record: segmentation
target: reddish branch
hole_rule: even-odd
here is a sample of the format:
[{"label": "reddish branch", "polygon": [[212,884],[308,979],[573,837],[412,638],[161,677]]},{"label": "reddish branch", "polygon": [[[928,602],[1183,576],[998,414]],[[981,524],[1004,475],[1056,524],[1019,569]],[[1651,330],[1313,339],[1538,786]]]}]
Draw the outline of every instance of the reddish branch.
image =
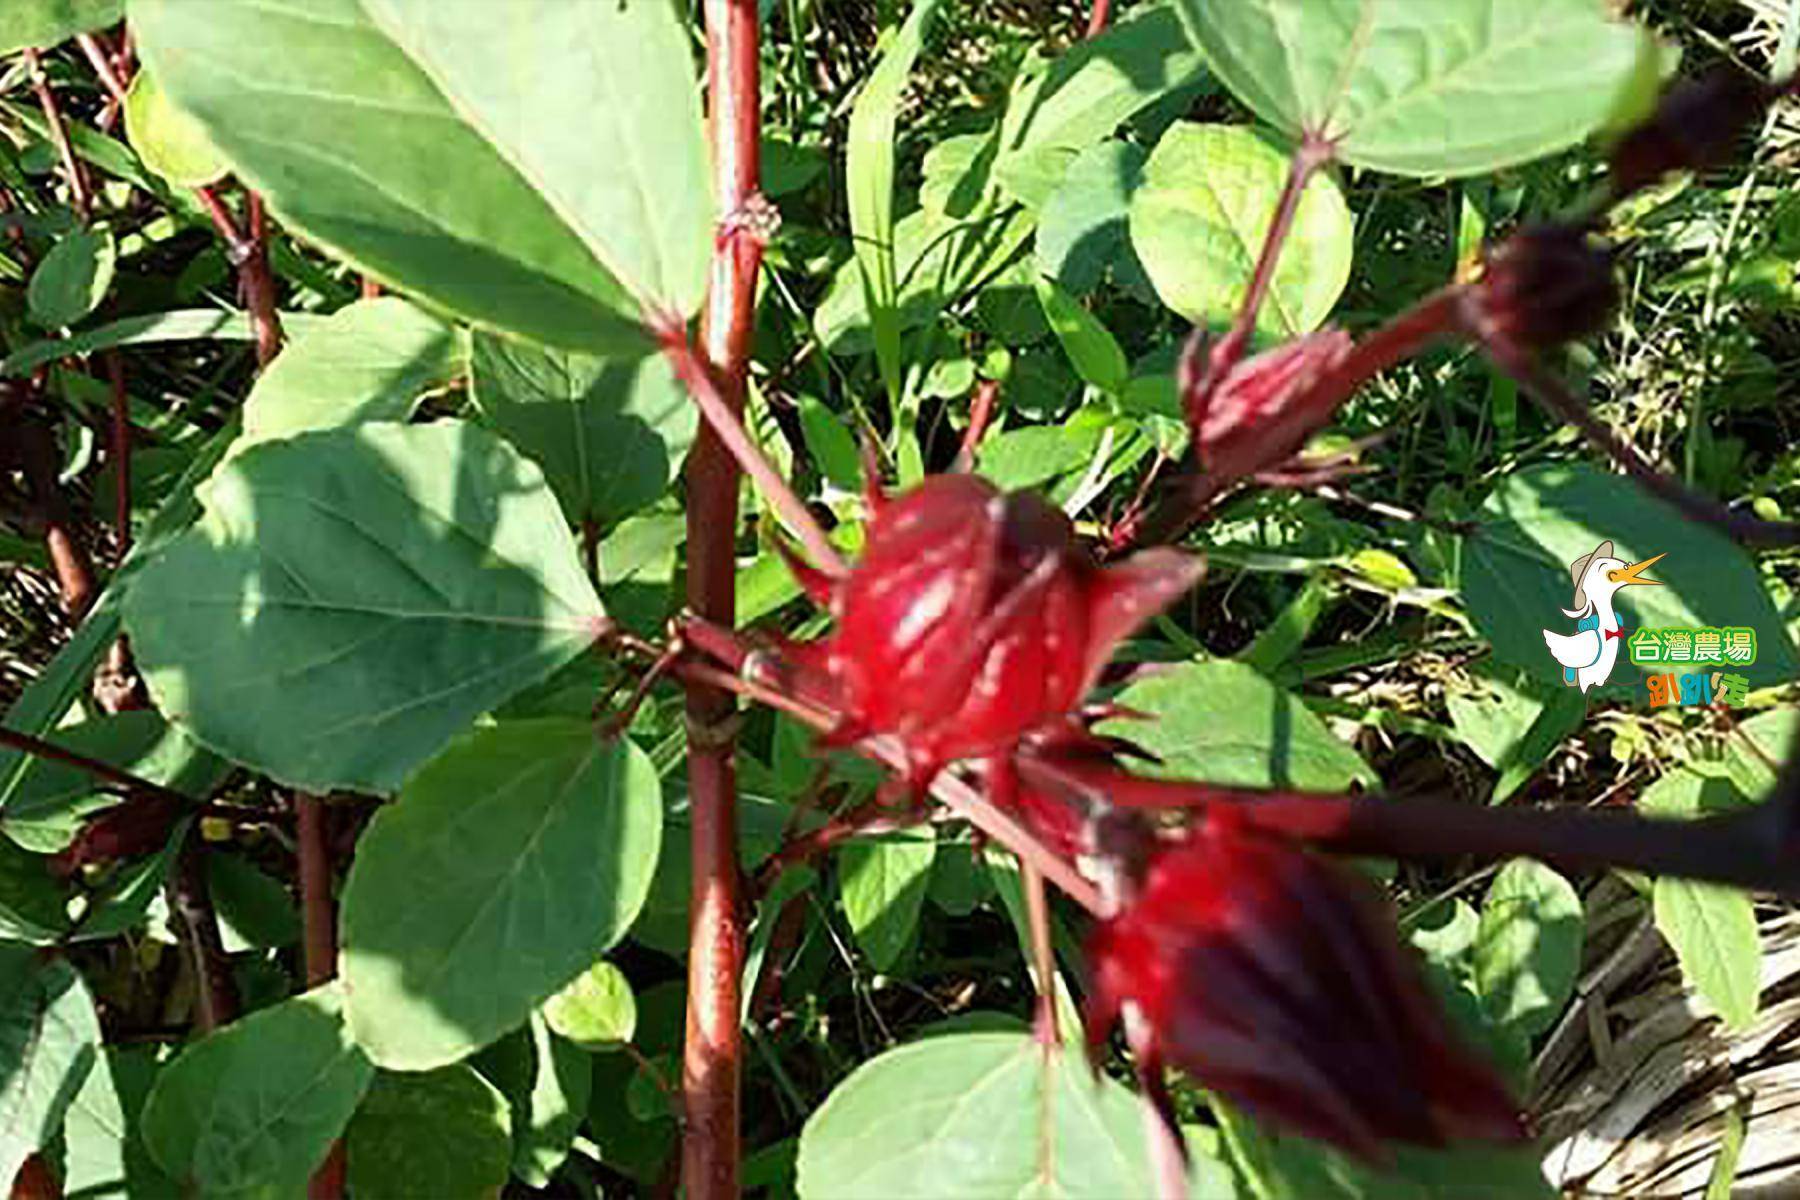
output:
[{"label": "reddish branch", "polygon": [[[741,884],[737,854],[734,697],[727,691],[689,682],[687,704],[692,877],[688,971],[688,1002],[682,1077],[684,1128],[681,1178],[688,1200],[721,1200],[738,1195],[741,1060],[740,985],[746,940],[739,914]],[[706,0],[707,86],[715,185],[720,211],[703,333],[708,378],[734,416],[742,413],[762,239],[746,217],[760,197],[760,93],[757,0]],[[727,627],[734,623],[738,468],[710,422],[701,432],[688,462],[688,605],[696,614]]]},{"label": "reddish branch", "polygon": [[91,560],[75,536],[73,514],[64,497],[58,477],[59,458],[53,433],[43,422],[27,414],[15,424],[20,466],[30,487],[36,518],[41,522],[46,549],[63,598],[64,608],[72,624],[79,623],[95,600],[97,592]]},{"label": "reddish branch", "polygon": [[195,188],[195,194],[207,211],[225,246],[228,258],[238,272],[239,284],[255,335],[259,367],[267,367],[281,348],[282,331],[277,310],[274,280],[268,264],[265,220],[260,196],[247,190],[248,233],[212,187]]},{"label": "reddish branch", "polygon": [[51,140],[61,159],[75,210],[83,222],[90,216],[92,197],[86,174],[74,150],[56,98],[48,83],[38,50],[26,49],[24,55],[33,88],[46,120]]},{"label": "reddish branch", "polygon": [[[318,797],[299,794],[294,798],[299,882],[302,911],[304,972],[308,988],[318,987],[336,977],[337,971],[332,865],[328,829],[330,810]],[[345,1193],[347,1164],[342,1139],[335,1140],[324,1163],[312,1175],[308,1189],[308,1200],[337,1200]]]},{"label": "reddish branch", "polygon": [[1106,31],[1110,20],[1113,0],[1093,0],[1085,33],[1085,37],[1090,40],[1096,38]]}]

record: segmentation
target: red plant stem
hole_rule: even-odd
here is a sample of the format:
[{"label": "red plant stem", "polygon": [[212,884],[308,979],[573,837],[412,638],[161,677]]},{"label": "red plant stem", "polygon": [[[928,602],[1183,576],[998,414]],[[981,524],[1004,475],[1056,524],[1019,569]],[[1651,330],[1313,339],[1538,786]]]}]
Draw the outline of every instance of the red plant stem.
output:
[{"label": "red plant stem", "polygon": [[1110,23],[1112,0],[1093,0],[1085,33],[1086,39],[1092,40],[1104,33]]},{"label": "red plant stem", "polygon": [[32,498],[43,524],[46,547],[70,623],[79,623],[98,596],[91,561],[74,534],[73,518],[58,481],[56,445],[51,430],[40,421],[26,416],[16,426],[21,467],[32,492]]},{"label": "red plant stem", "polygon": [[196,984],[196,1026],[203,1035],[233,1021],[238,1011],[238,995],[208,889],[204,857],[206,848],[195,827],[189,829],[166,887],[169,906],[184,927]]},{"label": "red plant stem", "polygon": [[1716,526],[1733,539],[1749,544],[1772,546],[1800,546],[1800,524],[1765,520],[1733,510],[1717,500],[1693,490],[1651,464],[1633,444],[1620,437],[1594,415],[1589,405],[1518,345],[1470,321],[1469,330],[1490,358],[1553,415],[1575,426],[1643,488],[1676,508],[1691,520]]},{"label": "red plant stem", "polygon": [[275,285],[268,264],[265,221],[260,196],[254,192],[247,192],[248,234],[211,186],[195,188],[195,194],[207,211],[226,248],[227,256],[237,270],[239,282],[255,335],[259,367],[267,367],[279,351],[283,335],[276,306]]},{"label": "red plant stem", "polygon": [[1027,922],[1032,963],[1038,995],[1035,1034],[1044,1045],[1054,1047],[1061,1043],[1056,989],[1056,973],[1044,874],[1033,864],[1021,860],[1021,884],[1027,911]]},{"label": "red plant stem", "polygon": [[[734,700],[730,693],[691,682],[687,690],[691,872],[688,992],[682,1075],[683,1130],[681,1182],[688,1200],[727,1200],[739,1193],[741,1036],[740,1017],[745,934],[740,918],[740,872],[737,854]],[[735,419],[742,413],[762,241],[734,222],[760,189],[760,54],[757,0],[706,0],[707,88],[716,195],[721,206],[704,325],[706,363],[696,364],[686,337],[689,387],[697,384]],[[735,552],[739,473],[715,420],[708,420],[688,458],[688,603],[694,613],[729,628],[735,622]]]},{"label": "red plant stem", "polygon": [[953,469],[960,472],[972,470],[978,448],[993,418],[1000,392],[1000,383],[994,380],[983,380],[977,387],[971,403],[969,423],[958,451]]},{"label": "red plant stem", "polygon": [[33,1154],[24,1160],[11,1183],[9,1194],[10,1200],[61,1200],[63,1194],[61,1186],[41,1154]]},{"label": "red plant stem", "polygon": [[1781,796],[1750,810],[1694,821],[1658,820],[1617,808],[1553,807],[1488,807],[1441,800],[1233,789],[1133,776],[1114,771],[1088,772],[1027,762],[1021,768],[1026,776],[1122,807],[1164,809],[1232,805],[1253,826],[1340,852],[1415,859],[1534,858],[1573,870],[1623,868],[1800,896],[1800,815],[1795,812],[1792,771]]},{"label": "red plant stem", "polygon": [[[996,807],[964,780],[945,770],[933,780],[929,792],[955,814],[1017,856],[1023,862],[1030,862],[1050,881],[1088,912],[1098,915],[1104,912],[1096,886],[1023,826]],[[820,732],[837,727],[838,717],[776,688],[695,662],[677,663],[672,672],[687,680],[705,680],[717,687],[781,711]],[[852,749],[902,774],[909,770],[909,761],[898,741],[888,737],[872,737],[857,743]]]},{"label": "red plant stem", "polygon": [[741,469],[751,477],[760,492],[775,506],[789,530],[798,537],[813,562],[829,574],[842,575],[848,570],[845,563],[805,505],[751,439],[741,420],[742,378],[738,380],[735,404],[717,375],[695,351],[683,331],[676,331],[665,343],[665,353],[721,445]]},{"label": "red plant stem", "polygon": [[[299,886],[302,907],[304,972],[308,988],[318,987],[337,976],[337,956],[333,894],[333,872],[327,827],[328,809],[318,797],[301,794],[294,797]],[[335,1140],[324,1163],[313,1173],[308,1186],[308,1200],[339,1200],[345,1192],[347,1163],[342,1139]]]},{"label": "red plant stem", "polygon": [[106,762],[33,736],[0,726],[0,744],[25,753],[71,766],[130,792],[159,797],[186,805],[195,803],[192,799],[174,790],[142,778]]},{"label": "red plant stem", "polygon": [[1333,150],[1330,142],[1308,132],[1294,150],[1289,169],[1271,224],[1265,235],[1244,297],[1231,329],[1212,350],[1211,361],[1215,373],[1227,368],[1242,356],[1254,330],[1257,316],[1271,286],[1281,251],[1290,232],[1307,184],[1315,171],[1331,160]]},{"label": "red plant stem", "polygon": [[755,891],[763,893],[789,868],[818,858],[853,837],[902,827],[923,820],[923,814],[910,815],[884,803],[877,795],[830,819],[824,824],[788,840],[762,864],[758,871]]},{"label": "red plant stem", "polygon": [[77,42],[105,89],[116,104],[122,108],[127,102],[127,89],[120,75],[111,59],[92,33],[78,35]]},{"label": "red plant stem", "polygon": [[52,143],[61,157],[74,208],[84,224],[91,215],[91,194],[85,173],[72,145],[56,98],[48,83],[38,51],[26,48],[24,55],[33,88],[47,123]]}]

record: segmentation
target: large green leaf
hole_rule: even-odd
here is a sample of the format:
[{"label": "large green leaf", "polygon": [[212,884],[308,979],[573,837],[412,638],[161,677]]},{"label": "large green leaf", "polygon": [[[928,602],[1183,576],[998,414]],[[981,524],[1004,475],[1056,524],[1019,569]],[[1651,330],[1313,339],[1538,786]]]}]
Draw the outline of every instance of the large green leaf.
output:
[{"label": "large green leaf", "polygon": [[660,844],[662,809],[657,775],[647,756],[628,741],[603,741],[585,721],[547,719],[504,724],[467,735],[420,772],[395,804],[379,813],[361,840],[342,899],[342,967],[349,998],[348,1017],[357,1040],[382,1067],[418,1071],[454,1062],[521,1024],[538,1005],[584,970],[628,929],[647,895]]},{"label": "large green leaf", "polygon": [[[1667,554],[1649,574],[1665,586],[1624,588],[1617,593],[1627,633],[1640,626],[1750,626],[1757,632],[1757,663],[1741,669],[1755,683],[1792,679],[1800,665],[1756,568],[1742,549],[1711,527],[1687,520],[1622,476],[1604,474],[1588,466],[1553,464],[1509,474],[1484,504],[1478,530],[1460,541],[1461,587],[1477,627],[1492,640],[1497,655],[1560,685],[1561,671],[1546,647],[1543,631],[1572,632],[1570,563],[1611,539],[1618,557],[1631,561]],[[1623,652],[1610,682],[1643,692]]]},{"label": "large green leaf", "polygon": [[1002,121],[996,175],[1018,199],[1036,208],[1041,202],[1079,152],[1111,135],[1124,120],[1173,91],[1196,82],[1203,68],[1201,55],[1171,4],[1156,4],[1134,12],[1096,37],[1077,43],[1022,80],[1010,98]]},{"label": "large green leaf", "polygon": [[1180,0],[1179,8],[1219,77],[1258,115],[1293,138],[1307,131],[1333,140],[1340,158],[1355,164],[1410,175],[1469,175],[1530,159],[1572,145],[1606,122],[1638,73],[1641,56],[1655,52],[1647,33],[1612,19],[1598,0]]},{"label": "large green leaf", "polygon": [[1129,200],[1141,184],[1148,152],[1133,143],[1109,140],[1082,152],[1068,167],[1057,189],[1049,196],[1039,214],[1035,243],[1036,269],[1073,293],[1085,294],[1098,285],[1109,268],[1120,282],[1142,282],[1145,274],[1130,245],[1128,226]]},{"label": "large green leaf", "polygon": [[529,343],[477,333],[474,341],[471,368],[474,399],[496,428],[541,467],[572,520],[593,519],[609,525],[651,503],[668,488],[697,432],[697,412],[665,359],[605,359],[545,348]]},{"label": "large green leaf", "polygon": [[898,833],[879,838],[859,839],[845,845],[839,855],[841,900],[857,942],[878,972],[892,970],[913,938],[930,877],[936,844],[929,830]]},{"label": "large green leaf", "polygon": [[[808,1120],[800,1137],[798,1194],[807,1200],[983,1200],[996,1196],[1103,1200],[1155,1195],[1140,1103],[1124,1088],[1103,1076],[1097,1079],[1079,1058],[1018,1032],[938,1035],[885,1053],[855,1070]],[[1191,1149],[1190,1195],[1197,1200],[1214,1200],[1235,1194],[1224,1165]]]},{"label": "large green leaf", "polygon": [[277,1196],[303,1191],[306,1180],[347,1125],[375,1072],[366,1058],[349,1039],[342,1015],[342,989],[334,983],[255,1012],[195,1042],[161,1072],[143,1109],[142,1136],[156,1162],[172,1176],[206,1196],[264,1190]]},{"label": "large green leaf", "polygon": [[468,723],[585,650],[600,627],[600,608],[562,515],[537,469],[487,432],[456,421],[423,426],[372,424],[263,444],[225,464],[204,489],[205,517],[143,571],[126,602],[126,621],[143,673],[162,709],[210,748],[311,792],[343,787],[390,792]]},{"label": "large green leaf", "polygon": [[4,23],[0,23],[0,55],[9,55],[23,48],[48,48],[76,35],[106,28],[119,20],[124,10],[124,0],[7,0]]},{"label": "large green leaf", "polygon": [[458,1064],[419,1074],[379,1073],[350,1124],[347,1136],[348,1180],[353,1194],[389,1200],[487,1200],[497,1197],[507,1178],[511,1152],[506,1098],[470,1066]]},{"label": "large green leaf", "polygon": [[[1129,223],[1132,245],[1163,302],[1192,322],[1220,327],[1229,324],[1241,302],[1289,172],[1287,157],[1258,134],[1244,127],[1177,122],[1166,131],[1145,164],[1142,185],[1130,196]],[[1267,301],[1258,314],[1257,331],[1268,338],[1282,338],[1312,330],[1326,318],[1348,280],[1354,232],[1349,210],[1336,180],[1320,173],[1307,185],[1275,272]]]},{"label": "large green leaf", "polygon": [[1528,860],[1515,860],[1505,865],[1489,887],[1472,952],[1475,980],[1487,1012],[1496,1021],[1512,1025],[1530,1037],[1554,1024],[1572,993],[1580,964],[1584,928],[1581,901],[1571,884],[1551,868]]},{"label": "large green leaf", "polygon": [[714,217],[689,36],[668,0],[570,4],[562,0],[446,4],[433,0],[132,0],[132,22],[146,61],[177,104],[197,118],[240,175],[260,189],[286,222],[373,275],[414,290],[473,320],[572,348],[648,351],[639,319],[648,310],[693,314],[703,293]]},{"label": "large green leaf", "polygon": [[233,448],[234,454],[262,441],[291,437],[304,432],[366,422],[406,420],[422,392],[449,382],[466,366],[461,342],[454,329],[397,296],[355,301],[295,339],[258,379],[243,407],[243,434]]},{"label": "large green leaf", "polygon": [[1224,660],[1188,664],[1154,675],[1125,689],[1116,699],[1121,707],[1147,714],[1148,720],[1124,719],[1105,722],[1100,731],[1133,741],[1161,759],[1153,773],[1229,786],[1284,787],[1329,791],[1378,782],[1374,772],[1300,701],[1245,664]]},{"label": "large green leaf", "polygon": [[65,1112],[83,1086],[100,1052],[100,1029],[91,997],[73,967],[64,959],[43,957],[37,949],[0,941],[0,1180],[11,1181],[26,1158],[46,1145],[60,1127]]}]

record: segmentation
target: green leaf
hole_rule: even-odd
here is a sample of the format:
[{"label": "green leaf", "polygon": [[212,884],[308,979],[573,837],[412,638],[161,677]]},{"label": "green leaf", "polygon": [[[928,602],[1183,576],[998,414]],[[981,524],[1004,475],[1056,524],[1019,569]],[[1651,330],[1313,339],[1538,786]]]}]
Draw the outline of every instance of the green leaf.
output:
[{"label": "green leaf", "polygon": [[530,343],[478,334],[474,338],[471,367],[473,398],[498,431],[541,466],[571,520],[591,519],[609,525],[649,505],[668,489],[697,433],[697,412],[665,359],[658,357],[635,360],[598,358],[544,348]]},{"label": "green leaf", "polygon": [[146,167],[176,186],[199,187],[217,182],[230,168],[208,136],[204,126],[172,102],[148,69],[139,69],[131,80],[125,107],[125,127],[128,140]]},{"label": "green leaf", "polygon": [[262,192],[283,221],[369,274],[422,294],[471,320],[573,349],[644,353],[651,345],[639,321],[649,311],[691,316],[703,295],[714,215],[690,40],[672,5],[658,0],[593,4],[530,0],[509,4],[442,4],[432,0],[137,0],[131,18],[144,58],[174,102],[197,118],[239,175]]},{"label": "green leaf", "polygon": [[1122,391],[1129,378],[1129,367],[1124,353],[1117,341],[1103,323],[1053,281],[1041,275],[1037,281],[1037,292],[1047,320],[1077,372],[1085,382],[1110,395],[1116,395]]},{"label": "green leaf", "polygon": [[1800,709],[1786,707],[1759,714],[1741,722],[1736,729],[1737,736],[1728,740],[1725,747],[1725,763],[1729,777],[1740,792],[1750,800],[1760,800],[1773,790],[1777,781],[1775,768],[1770,765],[1790,762],[1794,759],[1796,747],[1800,745]]},{"label": "green leaf", "polygon": [[632,1039],[636,1025],[636,1006],[629,980],[621,970],[610,962],[599,960],[546,1001],[543,1012],[550,1028],[573,1044],[587,1050],[609,1049]]},{"label": "green leaf", "polygon": [[[189,340],[254,341],[254,332],[246,315],[210,309],[189,309],[147,314],[124,318],[64,337],[29,343],[0,361],[0,376],[19,377],[47,363],[108,348]],[[283,330],[294,339],[325,318],[305,313],[281,313]]]},{"label": "green leaf", "polygon": [[1122,122],[1159,99],[1198,80],[1204,67],[1202,57],[1172,6],[1158,3],[1133,13],[1097,37],[1081,41],[1023,79],[1008,102],[1001,128],[1000,154],[994,172],[1016,197],[1033,208],[1041,205],[1079,152],[1110,136]]},{"label": "green leaf", "polygon": [[[1247,127],[1176,122],[1164,134],[1145,164],[1143,183],[1130,197],[1129,222],[1132,244],[1163,303],[1192,322],[1222,328],[1231,322],[1242,300],[1289,171],[1287,156]],[[1327,317],[1348,280],[1355,230],[1340,187],[1328,173],[1320,173],[1307,184],[1256,327],[1261,336],[1274,340],[1310,331]]]},{"label": "green leaf", "polygon": [[0,839],[0,939],[38,945],[53,945],[66,934],[69,924],[67,912],[70,896],[69,889],[51,874],[49,860],[41,855],[30,853],[7,841]]},{"label": "green leaf", "polygon": [[1474,979],[1491,1019],[1514,1027],[1531,1037],[1552,1026],[1572,994],[1580,963],[1584,924],[1581,901],[1572,885],[1553,869],[1530,860],[1513,860],[1495,876],[1483,905],[1473,956]]},{"label": "green leaf", "polygon": [[1656,879],[1651,893],[1656,924],[1677,954],[1684,976],[1732,1029],[1746,1029],[1758,1015],[1763,953],[1753,905],[1748,894],[1738,889],[1697,881],[1664,877]]},{"label": "green leaf", "polygon": [[[1742,549],[1711,527],[1685,519],[1622,476],[1606,474],[1588,466],[1554,464],[1508,474],[1483,506],[1478,531],[1460,540],[1461,587],[1476,625],[1493,643],[1496,655],[1561,686],[1561,669],[1547,651],[1543,631],[1571,632],[1572,620],[1563,612],[1571,603],[1570,563],[1611,539],[1619,557],[1635,562],[1663,552],[1667,555],[1650,574],[1665,586],[1620,589],[1621,622],[1626,628],[1674,626],[1748,626],[1757,630],[1758,658],[1754,665],[1737,669],[1756,682],[1787,681],[1800,670],[1791,645],[1756,568]],[[1611,682],[1625,682],[1642,697],[1637,677],[1623,651]]]},{"label": "green leaf", "polygon": [[170,1175],[207,1195],[266,1189],[285,1195],[304,1190],[305,1181],[349,1122],[375,1071],[348,1036],[342,1016],[342,988],[334,982],[249,1015],[194,1042],[161,1072],[144,1107],[141,1132],[152,1157]]},{"label": "green leaf", "polygon": [[[46,740],[188,795],[204,796],[222,779],[230,766],[208,753],[152,710],[124,712],[58,728]],[[88,815],[120,803],[118,796],[100,791],[92,773],[67,763],[45,760],[22,780],[0,813],[0,831],[26,849],[49,854],[66,848]]]},{"label": "green leaf", "polygon": [[342,963],[351,1029],[376,1063],[394,1070],[423,1070],[453,1062],[521,1024],[540,1003],[572,980],[625,933],[645,900],[658,855],[662,813],[658,777],[647,756],[628,741],[603,741],[585,721],[546,719],[501,725],[466,735],[418,773],[395,804],[380,811],[361,840],[342,898]]},{"label": "green leaf", "polygon": [[1492,1148],[1471,1144],[1444,1151],[1430,1151],[1395,1145],[1387,1148],[1393,1159],[1384,1170],[1356,1162],[1313,1140],[1271,1132],[1232,1107],[1215,1101],[1212,1105],[1235,1163],[1246,1177],[1256,1200],[1552,1200],[1558,1194],[1545,1179],[1536,1147]]},{"label": "green leaf", "polygon": [[0,941],[0,1180],[11,1181],[26,1158],[48,1144],[60,1127],[66,1110],[83,1086],[100,1052],[100,1029],[91,997],[72,965],[60,958],[42,957],[36,949]]},{"label": "green leaf", "polygon": [[64,1196],[93,1200],[181,1200],[182,1190],[154,1164],[140,1136],[140,1116],[158,1069],[153,1050],[120,1050],[108,1048],[98,1059],[64,1116]]},{"label": "green leaf", "polygon": [[[1043,1046],[1025,1033],[969,1033],[935,1036],[885,1053],[854,1071],[807,1121],[800,1138],[797,1191],[804,1200],[954,1200],[1009,1196],[1103,1200],[1157,1194],[1147,1156],[1141,1102],[1107,1076],[1095,1077],[1079,1056]],[[1235,1194],[1225,1165],[1190,1147],[1190,1195],[1197,1200],[1218,1200]]]},{"label": "green leaf", "polygon": [[897,401],[900,393],[900,329],[897,316],[901,279],[893,204],[895,129],[901,95],[940,0],[915,0],[911,13],[892,40],[857,97],[850,116],[846,154],[847,202],[858,282],[871,325],[878,362],[888,395]]},{"label": "green leaf", "polygon": [[27,297],[32,320],[46,329],[56,329],[76,324],[100,304],[112,282],[116,261],[116,246],[110,233],[100,229],[78,228],[62,236],[44,257],[31,276]]},{"label": "green leaf", "polygon": [[25,48],[47,49],[73,36],[103,29],[118,22],[123,14],[125,0],[8,0],[5,24],[0,26],[0,55],[8,55]]},{"label": "green leaf", "polygon": [[512,1151],[506,1098],[471,1067],[459,1063],[416,1075],[379,1072],[351,1123],[346,1137],[349,1184],[353,1194],[391,1200],[486,1200],[497,1197],[508,1176]]},{"label": "green leaf", "polygon": [[587,649],[598,628],[600,607],[562,516],[537,469],[487,432],[448,420],[427,426],[372,424],[265,443],[223,465],[204,490],[204,518],[144,569],[126,600],[126,621],[141,668],[160,707],[205,745],[300,789],[391,791],[472,720]]},{"label": "green leaf", "polygon": [[1454,728],[1479,758],[1501,773],[1488,802],[1498,804],[1510,797],[1548,760],[1562,740],[1578,730],[1587,715],[1580,693],[1568,688],[1553,687],[1518,670],[1489,664],[1473,672],[1468,686],[1446,686],[1446,703]]},{"label": "green leaf", "polygon": [[295,944],[301,935],[300,917],[285,886],[242,855],[218,849],[206,856],[208,890],[214,904],[225,950],[230,954],[252,949],[275,949]]},{"label": "green leaf", "polygon": [[552,1033],[542,1014],[533,1014],[526,1027],[494,1044],[476,1058],[475,1065],[505,1096],[511,1110],[511,1171],[532,1188],[544,1188],[566,1159],[591,1102],[593,1060],[578,1047]]},{"label": "green leaf", "polygon": [[1131,247],[1127,218],[1131,197],[1141,185],[1148,152],[1133,143],[1110,141],[1089,148],[1070,163],[1057,189],[1047,199],[1040,212],[1036,233],[1035,256],[1037,269],[1074,294],[1084,295],[1098,285],[1108,270],[1121,282],[1142,280],[1145,274]]},{"label": "green leaf", "polygon": [[1641,56],[1655,45],[1640,28],[1612,20],[1598,0],[1435,0],[1425,5],[1412,0],[1179,0],[1179,8],[1215,72],[1257,115],[1292,138],[1308,132],[1332,140],[1339,158],[1356,165],[1416,176],[1479,174],[1572,146],[1605,123],[1636,75]]},{"label": "green leaf", "polygon": [[914,936],[932,868],[936,844],[929,831],[908,831],[875,838],[855,840],[845,845],[839,855],[841,903],[856,940],[877,971],[893,969]]},{"label": "green leaf", "polygon": [[396,296],[355,301],[295,338],[258,379],[243,407],[243,433],[231,451],[236,454],[260,442],[291,437],[306,432],[376,421],[405,421],[422,392],[449,383],[466,365],[460,340],[453,328]]},{"label": "green leaf", "polygon": [[1277,787],[1338,792],[1356,783],[1377,784],[1379,779],[1351,748],[1340,741],[1301,701],[1243,663],[1217,660],[1179,666],[1129,686],[1116,697],[1119,706],[1147,714],[1148,720],[1123,719],[1106,722],[1098,730],[1133,741],[1160,759],[1150,774],[1242,787]]}]

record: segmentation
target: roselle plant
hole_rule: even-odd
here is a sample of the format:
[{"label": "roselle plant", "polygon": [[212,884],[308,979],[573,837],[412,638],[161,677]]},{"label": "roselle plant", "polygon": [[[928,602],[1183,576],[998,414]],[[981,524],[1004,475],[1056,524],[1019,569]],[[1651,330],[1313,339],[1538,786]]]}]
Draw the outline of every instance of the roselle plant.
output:
[{"label": "roselle plant", "polygon": [[[1794,71],[1791,36],[1768,64],[1676,65],[1681,28],[1651,30],[1592,0],[1159,0],[1059,15],[1053,28],[925,0],[909,8],[650,0],[16,0],[1,21],[0,490],[9,701],[0,740],[0,1172],[16,1196],[1498,1196],[1542,1196],[1555,1116],[1534,1104],[1531,1051],[1574,1013],[1583,903],[1567,872],[1620,872],[1724,1028],[1755,1020],[1761,952],[1752,897],[1800,893],[1800,784],[1792,760],[1792,432],[1782,405],[1692,394],[1666,452],[1610,406],[1603,354],[1640,314],[1689,302],[1713,369],[1728,317],[1767,302],[1737,261],[1779,262],[1790,212],[1758,191]],[[1562,688],[1539,627],[1567,602],[1567,564],[1602,541],[1668,562],[1637,624],[1754,630],[1757,657],[1731,669],[1748,703],[1649,715],[1636,680],[1591,694]],[[1716,225],[1703,303],[1658,296],[1653,248],[1688,244]],[[1423,746],[1484,782],[1417,781]]]}]

